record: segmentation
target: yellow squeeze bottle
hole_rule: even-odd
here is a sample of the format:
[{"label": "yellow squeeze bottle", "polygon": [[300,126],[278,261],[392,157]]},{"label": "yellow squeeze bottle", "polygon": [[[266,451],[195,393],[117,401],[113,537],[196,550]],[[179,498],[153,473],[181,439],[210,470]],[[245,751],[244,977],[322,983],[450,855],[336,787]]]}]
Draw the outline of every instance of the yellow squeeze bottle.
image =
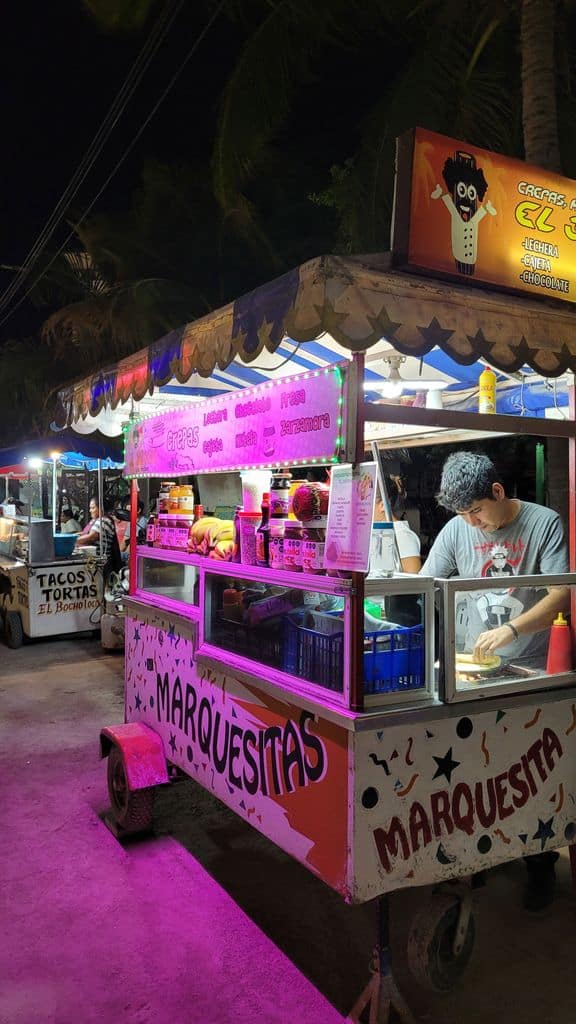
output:
[{"label": "yellow squeeze bottle", "polygon": [[479,400],[478,409],[480,413],[487,414],[492,414],[496,412],[496,376],[493,370],[488,367],[486,367],[479,376]]}]

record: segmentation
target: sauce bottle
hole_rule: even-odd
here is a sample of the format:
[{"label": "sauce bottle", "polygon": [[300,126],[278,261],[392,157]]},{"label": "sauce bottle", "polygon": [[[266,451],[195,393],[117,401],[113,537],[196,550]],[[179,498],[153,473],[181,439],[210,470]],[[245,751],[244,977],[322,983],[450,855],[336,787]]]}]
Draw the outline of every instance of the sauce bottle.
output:
[{"label": "sauce bottle", "polygon": [[572,640],[570,627],[562,612],[559,612],[551,627],[550,632],[546,670],[548,674],[570,671],[572,667]]},{"label": "sauce bottle", "polygon": [[262,507],[262,517],[260,525],[256,532],[256,564],[261,567],[267,567],[269,563],[270,525],[270,492],[265,492],[263,496]]},{"label": "sauce bottle", "polygon": [[479,387],[479,395],[478,412],[485,414],[492,414],[496,412],[496,376],[493,370],[486,366],[479,377],[478,383]]}]

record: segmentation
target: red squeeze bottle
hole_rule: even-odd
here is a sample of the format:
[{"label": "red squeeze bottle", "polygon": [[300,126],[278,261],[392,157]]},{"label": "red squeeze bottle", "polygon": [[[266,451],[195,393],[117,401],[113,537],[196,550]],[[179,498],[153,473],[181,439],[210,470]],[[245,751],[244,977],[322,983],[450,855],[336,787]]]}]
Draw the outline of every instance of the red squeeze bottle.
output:
[{"label": "red squeeze bottle", "polygon": [[562,612],[559,612],[550,630],[550,634],[546,670],[548,674],[553,674],[572,670],[572,640],[570,628]]}]

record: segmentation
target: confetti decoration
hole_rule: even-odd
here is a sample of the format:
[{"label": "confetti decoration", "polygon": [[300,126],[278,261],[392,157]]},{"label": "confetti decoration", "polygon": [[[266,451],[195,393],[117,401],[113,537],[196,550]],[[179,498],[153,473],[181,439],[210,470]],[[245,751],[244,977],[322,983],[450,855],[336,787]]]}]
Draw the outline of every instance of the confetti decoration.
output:
[{"label": "confetti decoration", "polygon": [[446,865],[455,863],[457,859],[455,855],[449,855],[444,848],[443,844],[441,842],[437,849],[436,853],[436,857],[438,861],[442,864]]},{"label": "confetti decoration", "polygon": [[396,795],[402,797],[409,794],[416,782],[419,777],[419,773],[415,773],[411,778],[407,786],[402,789],[398,789],[396,792]]},{"label": "confetti decoration", "polygon": [[413,745],[413,737],[409,737],[408,744],[405,756],[405,761],[408,766],[411,766],[415,763],[411,757],[411,752]]},{"label": "confetti decoration", "polygon": [[461,763],[454,760],[452,754],[452,746],[443,757],[438,757],[434,754],[432,758],[436,761],[437,769],[433,777],[433,779],[445,777],[448,783],[451,784],[451,777],[453,772]]},{"label": "confetti decoration", "polygon": [[490,754],[488,749],[486,746],[486,730],[482,734],[482,740],[480,749],[484,756],[485,762],[485,766],[488,766],[490,762]]},{"label": "confetti decoration", "polygon": [[511,838],[504,834],[504,832],[498,828],[494,830],[494,834],[502,840],[505,845],[509,845],[512,841]]},{"label": "confetti decoration", "polygon": [[572,720],[571,724],[565,733],[566,736],[570,735],[576,728],[576,705],[572,703],[571,707],[572,713]]},{"label": "confetti decoration", "polygon": [[538,822],[538,829],[532,838],[535,840],[539,839],[541,843],[541,851],[543,851],[547,840],[554,838],[555,834],[552,827],[554,819],[553,817],[544,822],[539,817]]},{"label": "confetti decoration", "polygon": [[525,845],[527,841],[528,837],[529,836],[525,833],[521,834],[519,834],[519,837],[522,843]]},{"label": "confetti decoration", "polygon": [[499,710],[497,711],[496,720],[496,724],[497,724],[505,717],[506,713],[505,711]]},{"label": "confetti decoration", "polygon": [[542,710],[541,708],[538,708],[533,718],[524,724],[524,729],[528,729],[534,726],[538,721],[540,717]]},{"label": "confetti decoration", "polygon": [[387,762],[385,758],[379,759],[375,753],[370,753],[369,756],[375,765],[383,767],[385,773],[388,777],[390,774],[390,770]]},{"label": "confetti decoration", "polygon": [[381,742],[384,734],[382,730],[376,733],[378,741]]},{"label": "confetti decoration", "polygon": [[435,738],[434,737],[434,733],[428,730],[426,730],[425,733],[427,739]]},{"label": "confetti decoration", "polygon": [[555,813],[559,813],[564,805],[564,789],[562,781],[559,786],[559,789],[557,795],[556,793],[550,798],[550,802],[554,802],[558,798],[558,806],[555,807]]},{"label": "confetti decoration", "polygon": [[395,749],[392,754],[391,756],[391,760],[394,759],[396,759],[399,755],[398,756],[398,751]]}]

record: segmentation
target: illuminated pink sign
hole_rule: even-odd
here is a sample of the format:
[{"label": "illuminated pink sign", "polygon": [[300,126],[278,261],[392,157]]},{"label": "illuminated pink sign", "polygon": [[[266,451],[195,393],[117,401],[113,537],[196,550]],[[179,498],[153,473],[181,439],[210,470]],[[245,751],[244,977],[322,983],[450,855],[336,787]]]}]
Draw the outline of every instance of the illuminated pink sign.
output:
[{"label": "illuminated pink sign", "polygon": [[173,476],[313,461],[336,462],[342,457],[344,442],[346,364],[339,364],[328,368],[274,381],[187,406],[134,424],[127,436],[125,466],[127,476]]}]

